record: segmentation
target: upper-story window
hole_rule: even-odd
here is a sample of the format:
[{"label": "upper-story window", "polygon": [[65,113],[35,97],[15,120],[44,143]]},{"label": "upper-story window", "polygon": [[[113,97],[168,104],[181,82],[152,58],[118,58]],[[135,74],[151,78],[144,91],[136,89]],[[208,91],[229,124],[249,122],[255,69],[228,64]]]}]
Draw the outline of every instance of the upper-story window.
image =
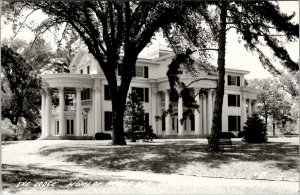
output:
[{"label": "upper-story window", "polygon": [[236,95],[228,94],[228,106],[240,107],[240,95]]},{"label": "upper-story window", "polygon": [[91,99],[90,98],[90,90],[88,89],[84,89],[86,90],[82,90],[81,93],[81,100]]},{"label": "upper-story window", "polygon": [[138,77],[148,78],[148,67],[146,66],[136,66],[135,76]]},{"label": "upper-story window", "polygon": [[141,101],[144,102],[149,102],[149,90],[148,88],[144,88],[132,87],[132,91],[135,91],[140,98]]},{"label": "upper-story window", "polygon": [[[136,66],[135,75],[135,77],[149,78],[149,68],[146,66]],[[122,65],[119,64],[117,68],[117,75],[120,76],[121,76],[122,72]]]},{"label": "upper-story window", "polygon": [[239,86],[240,86],[240,76],[234,76],[228,75],[228,85]]},{"label": "upper-story window", "polygon": [[80,72],[80,74],[83,74],[83,69],[81,69]]},{"label": "upper-story window", "polygon": [[87,74],[90,74],[90,66],[87,66]]}]

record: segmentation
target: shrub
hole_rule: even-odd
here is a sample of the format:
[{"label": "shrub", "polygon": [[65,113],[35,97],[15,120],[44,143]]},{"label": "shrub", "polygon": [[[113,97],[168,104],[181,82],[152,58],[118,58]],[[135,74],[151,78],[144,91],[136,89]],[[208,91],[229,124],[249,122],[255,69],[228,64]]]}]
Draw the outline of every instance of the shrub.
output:
[{"label": "shrub", "polygon": [[244,141],[251,143],[262,143],[267,142],[266,131],[265,125],[262,119],[261,120],[257,114],[253,114],[252,116],[248,118],[244,126]]},{"label": "shrub", "polygon": [[13,141],[17,139],[17,137],[15,133],[14,126],[15,125],[12,125],[9,119],[4,119],[3,121],[2,119],[1,126],[1,140],[4,141]]},{"label": "shrub", "polygon": [[244,137],[244,133],[246,132],[242,131],[238,133],[237,137],[239,138],[243,138]]},{"label": "shrub", "polygon": [[96,133],[95,135],[95,139],[98,140],[111,140],[112,139],[111,134],[105,133]]}]

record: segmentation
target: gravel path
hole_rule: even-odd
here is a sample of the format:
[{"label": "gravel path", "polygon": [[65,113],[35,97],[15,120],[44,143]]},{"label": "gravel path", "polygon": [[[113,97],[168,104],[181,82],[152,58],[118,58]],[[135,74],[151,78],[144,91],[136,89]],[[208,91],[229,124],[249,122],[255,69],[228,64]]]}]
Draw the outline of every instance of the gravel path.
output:
[{"label": "gravel path", "polygon": [[[72,189],[38,188],[22,188],[18,193],[56,194],[79,194],[83,193],[94,194],[133,194],[131,193],[147,194],[151,193],[158,194],[166,193],[171,194],[181,194],[185,193],[189,194],[202,193],[200,194],[215,193],[236,193],[241,194],[248,193],[263,194],[270,193],[289,194],[299,192],[299,183],[297,182],[260,180],[234,179],[188,176],[171,174],[159,174],[135,171],[109,171],[83,166],[70,162],[66,162],[47,156],[43,156],[38,153],[41,148],[74,141],[58,140],[37,140],[35,141],[25,141],[6,145],[2,145],[2,164],[30,167],[53,169],[74,172],[79,178],[93,178],[95,181],[105,179],[107,182],[96,186],[88,185],[84,187]],[[86,141],[82,143],[93,144],[92,141]],[[103,146],[107,145],[108,141],[103,141]],[[82,182],[79,179],[78,183]]]}]

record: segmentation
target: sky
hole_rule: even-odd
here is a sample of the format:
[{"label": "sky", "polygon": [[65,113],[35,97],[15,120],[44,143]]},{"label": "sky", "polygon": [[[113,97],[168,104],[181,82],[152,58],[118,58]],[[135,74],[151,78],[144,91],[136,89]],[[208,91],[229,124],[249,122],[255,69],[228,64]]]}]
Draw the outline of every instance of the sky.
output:
[{"label": "sky", "polygon": [[[244,48],[243,43],[239,43],[236,33],[233,29],[227,34],[226,57],[226,68],[230,68],[250,71],[250,74],[246,75],[247,79],[272,77],[272,76],[268,71],[263,68],[256,54],[253,54]],[[299,1],[279,1],[279,5],[281,10],[286,13],[290,14],[294,12],[296,13],[294,20],[294,22],[299,22]],[[297,42],[287,45],[287,50],[288,48],[289,53],[294,61],[299,61],[299,44],[300,43]],[[8,37],[12,36],[11,26],[3,25],[3,21],[1,21],[1,40]],[[22,38],[29,42],[29,41],[33,39],[34,35],[28,30],[23,30],[18,34],[17,38]],[[40,21],[46,17],[39,12],[38,12],[30,16],[29,20],[36,20]],[[49,32],[45,38],[48,42],[53,42],[54,38]],[[215,62],[216,65],[216,59]]]}]

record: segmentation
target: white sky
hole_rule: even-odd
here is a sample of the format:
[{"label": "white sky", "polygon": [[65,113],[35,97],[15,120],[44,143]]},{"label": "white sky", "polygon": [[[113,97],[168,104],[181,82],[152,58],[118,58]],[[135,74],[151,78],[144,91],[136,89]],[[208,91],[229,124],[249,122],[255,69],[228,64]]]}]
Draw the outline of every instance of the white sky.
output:
[{"label": "white sky", "polygon": [[[247,70],[251,72],[246,77],[247,79],[268,77],[272,76],[268,71],[264,69],[261,65],[257,55],[249,52],[244,48],[243,43],[239,43],[236,35],[234,30],[230,30],[227,36],[226,59],[226,68],[232,68],[236,69]],[[294,19],[295,22],[299,22],[299,1],[280,1],[279,4],[282,11],[290,14],[294,12],[296,13],[296,17]],[[288,50],[293,60],[298,61],[299,59],[299,43],[298,42],[287,45]],[[11,26],[3,25],[1,20],[1,41],[3,38],[7,38],[13,35],[12,31]],[[32,40],[34,36],[29,30],[22,30],[17,37],[28,41]],[[39,20],[37,21],[43,20],[45,16],[38,12],[32,15],[29,20]],[[50,32],[46,34],[45,39],[50,42],[53,42],[54,39]]]}]

